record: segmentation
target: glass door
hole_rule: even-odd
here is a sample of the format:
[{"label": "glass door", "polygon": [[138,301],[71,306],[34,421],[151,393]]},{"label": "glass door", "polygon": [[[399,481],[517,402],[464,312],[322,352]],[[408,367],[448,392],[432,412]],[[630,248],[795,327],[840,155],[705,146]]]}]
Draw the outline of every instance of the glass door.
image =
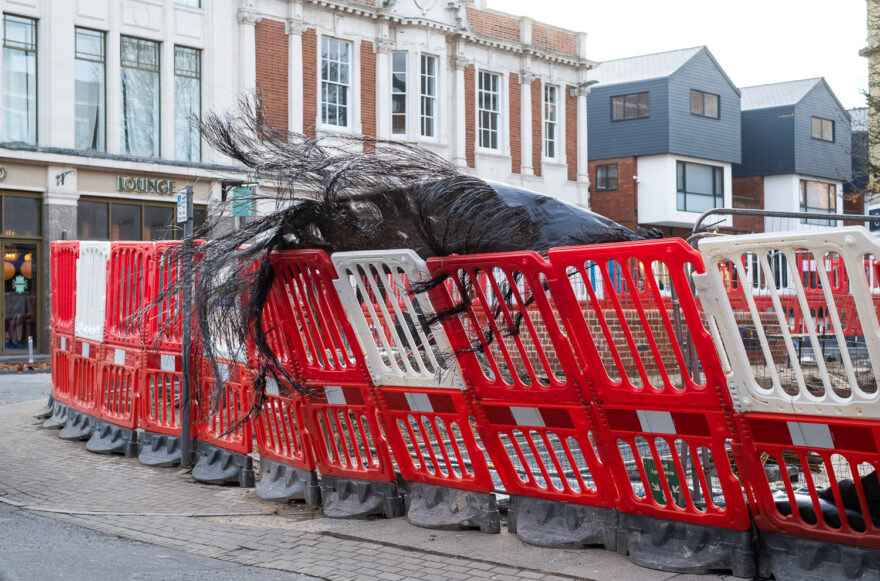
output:
[{"label": "glass door", "polygon": [[7,353],[26,352],[28,347],[28,337],[33,337],[35,351],[37,350],[39,323],[39,291],[39,243],[0,241],[0,248],[4,261],[4,291],[0,306],[3,319],[3,341],[1,351]]}]

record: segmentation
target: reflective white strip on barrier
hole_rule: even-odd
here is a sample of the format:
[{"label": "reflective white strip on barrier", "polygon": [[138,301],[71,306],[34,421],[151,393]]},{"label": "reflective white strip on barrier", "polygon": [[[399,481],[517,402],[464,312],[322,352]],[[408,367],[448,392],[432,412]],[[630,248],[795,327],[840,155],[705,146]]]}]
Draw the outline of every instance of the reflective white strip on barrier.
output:
[{"label": "reflective white strip on barrier", "polygon": [[267,377],[265,381],[265,392],[267,395],[279,397],[279,390],[277,382],[274,378]]},{"label": "reflective white strip on barrier", "polygon": [[162,354],[160,357],[160,370],[167,372],[176,372],[176,363],[174,355]]},{"label": "reflective white strip on barrier", "polygon": [[114,356],[114,364],[118,366],[124,366],[126,358],[126,353],[124,349],[115,349]]},{"label": "reflective white strip on barrier", "polygon": [[547,425],[538,408],[530,407],[517,407],[511,406],[510,409],[515,421],[517,425],[524,426],[532,426],[543,427]]},{"label": "reflective white strip on barrier", "polygon": [[326,398],[329,404],[334,405],[346,405],[347,403],[344,392],[341,386],[325,386],[324,389]]},{"label": "reflective white strip on barrier", "polygon": [[790,421],[787,424],[793,445],[806,447],[832,449],[835,447],[829,426],[824,424],[796,422]]},{"label": "reflective white strip on barrier", "polygon": [[82,241],[80,245],[80,251],[76,266],[77,287],[76,300],[75,336],[98,342],[103,342],[105,312],[107,293],[106,269],[111,247],[110,242],[104,242]]},{"label": "reflective white strip on barrier", "polygon": [[89,357],[90,349],[90,344],[85,342],[83,342],[81,348],[81,353],[82,357],[88,358]]},{"label": "reflective white strip on barrier", "polygon": [[370,375],[377,386],[403,386],[465,389],[457,363],[442,327],[439,323],[430,326],[430,334],[425,331],[424,319],[435,312],[426,292],[411,296],[406,281],[429,280],[430,276],[424,261],[411,249],[393,250],[334,253],[331,257],[339,276],[335,283],[342,304],[358,337]]},{"label": "reflective white strip on barrier", "polygon": [[[862,227],[846,227],[822,232],[772,233],[716,237],[701,240],[698,245],[705,262],[706,275],[694,275],[694,281],[728,379],[728,384],[736,409],[746,411],[880,418],[880,325],[866,272],[866,261],[880,255],[880,244]],[[746,303],[745,320],[737,320],[721,273],[732,268]],[[752,349],[754,357],[763,357],[758,364],[751,362],[739,328],[746,325],[754,327],[760,350]],[[750,262],[764,272],[761,293],[753,288],[751,277],[744,264]],[[829,270],[836,254],[835,263],[843,266],[849,282],[845,291],[834,294],[832,288],[841,286],[843,273]],[[855,307],[848,320],[842,321],[841,313],[847,304]],[[857,317],[862,333],[855,336],[853,317]],[[755,300],[769,297],[770,303],[759,307]],[[790,327],[801,320],[802,332]],[[779,327],[778,335],[768,332],[768,327]],[[813,301],[808,300],[805,283]]]},{"label": "reflective white strip on barrier", "polygon": [[649,411],[637,410],[637,415],[643,431],[653,433],[676,434],[676,430],[671,413],[663,411]]},{"label": "reflective white strip on barrier", "polygon": [[423,393],[410,393],[408,392],[404,394],[410,410],[414,412],[432,413],[434,411],[428,395]]},{"label": "reflective white strip on barrier", "polygon": [[60,340],[61,349],[62,351],[66,351],[67,350],[67,346],[66,337],[61,337]]}]

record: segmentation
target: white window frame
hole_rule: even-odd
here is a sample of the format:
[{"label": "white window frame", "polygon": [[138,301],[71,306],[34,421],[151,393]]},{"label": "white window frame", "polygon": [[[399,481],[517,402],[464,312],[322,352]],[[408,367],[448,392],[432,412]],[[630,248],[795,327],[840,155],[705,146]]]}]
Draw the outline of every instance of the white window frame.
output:
[{"label": "white window frame", "polygon": [[[419,135],[421,139],[433,141],[438,140],[439,127],[438,120],[439,105],[437,95],[438,95],[439,73],[439,57],[431,54],[419,54]],[[433,94],[426,94],[423,90],[425,76],[425,59],[430,59],[434,62],[433,73]],[[430,100],[433,104],[432,110],[434,114],[430,117],[425,115],[425,103]],[[432,133],[428,136],[425,132],[425,119],[430,119],[432,123]]]},{"label": "white window frame", "polygon": [[[503,135],[502,131],[503,123],[502,112],[504,108],[502,101],[502,88],[504,80],[504,75],[497,72],[477,70],[476,88],[476,119],[477,149],[488,152],[497,153],[502,152]],[[490,96],[494,94],[495,98],[496,109],[482,109],[482,97],[484,93]],[[488,78],[495,78],[497,82],[496,91],[484,90],[481,85],[484,75]],[[495,128],[488,127],[484,128],[482,124],[482,117],[484,112],[495,116]],[[483,145],[483,136],[484,130],[490,136],[490,143],[493,132],[496,138],[495,147]]]},{"label": "white window frame", "polygon": [[[560,125],[559,120],[560,110],[560,98],[561,92],[558,86],[551,84],[543,84],[542,97],[542,150],[544,159],[555,161],[560,160]],[[548,96],[548,90],[553,93],[554,97],[553,108],[554,115],[552,120],[548,118],[547,114]],[[552,143],[553,147],[553,155],[548,155],[548,146]],[[553,135],[552,139],[548,137],[552,127]]]},{"label": "white window frame", "polygon": [[[319,126],[334,130],[351,129],[354,125],[353,117],[356,106],[354,87],[355,83],[355,77],[354,73],[356,69],[354,60],[355,44],[351,41],[331,36],[321,36],[320,41],[320,51],[318,57],[319,75],[318,73],[319,117]],[[344,63],[339,60],[333,61],[339,65],[343,64],[348,67],[348,78],[346,83],[342,83],[338,80],[340,76],[338,72],[336,80],[324,79],[323,65],[325,60],[324,41],[338,43],[348,48],[348,61]],[[345,106],[334,103],[324,102],[324,88],[325,84],[345,88]],[[339,107],[344,107],[346,124],[329,123],[330,116],[325,116],[325,105],[336,107],[336,119],[338,120]],[[326,59],[329,63],[331,59]]]}]

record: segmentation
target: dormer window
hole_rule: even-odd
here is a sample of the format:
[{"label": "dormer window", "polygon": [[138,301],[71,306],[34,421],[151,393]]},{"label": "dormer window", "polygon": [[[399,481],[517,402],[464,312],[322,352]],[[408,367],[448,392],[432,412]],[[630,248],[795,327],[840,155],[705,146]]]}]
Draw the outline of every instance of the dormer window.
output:
[{"label": "dormer window", "polygon": [[690,110],[692,114],[711,118],[718,119],[720,115],[719,110],[719,95],[709,93],[697,90],[690,90]]},{"label": "dormer window", "polygon": [[648,117],[650,112],[649,99],[649,92],[638,93],[625,95],[615,96],[611,98],[612,112],[612,121],[628,120]]},{"label": "dormer window", "polygon": [[812,117],[812,138],[833,142],[834,140],[834,121],[818,117]]}]

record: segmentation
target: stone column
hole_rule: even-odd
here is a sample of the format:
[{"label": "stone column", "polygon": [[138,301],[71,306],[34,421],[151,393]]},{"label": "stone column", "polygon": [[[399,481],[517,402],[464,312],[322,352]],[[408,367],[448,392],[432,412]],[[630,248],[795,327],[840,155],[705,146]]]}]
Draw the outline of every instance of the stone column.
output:
[{"label": "stone column", "polygon": [[375,39],[376,61],[376,125],[377,137],[381,139],[387,139],[391,137],[391,53],[395,46],[393,40],[389,36],[388,25],[383,22],[380,26],[380,36]]},{"label": "stone column", "polygon": [[521,154],[521,175],[526,176],[534,176],[533,159],[532,103],[532,91],[531,87],[532,83],[537,77],[526,69],[519,72],[520,92]]},{"label": "stone column", "polygon": [[38,332],[40,336],[34,338],[39,352],[48,353],[50,349],[48,332],[51,314],[50,271],[50,242],[63,239],[72,240],[77,239],[77,206],[78,198],[76,169],[70,167],[49,165],[47,169],[47,188],[43,196],[43,246],[41,256],[42,264],[39,270],[42,279],[43,299],[41,319],[42,325]]},{"label": "stone column", "polygon": [[241,6],[238,10],[237,17],[239,25],[241,44],[241,57],[239,62],[240,72],[239,85],[241,91],[254,91],[256,87],[256,51],[255,24],[261,20],[255,6],[255,0],[242,0]]},{"label": "stone column", "polygon": [[471,61],[460,54],[455,54],[450,57],[450,66],[454,72],[454,113],[452,121],[452,149],[453,155],[452,159],[455,166],[463,168],[467,166],[466,141],[466,107],[465,84],[465,69]]},{"label": "stone column", "polygon": [[588,130],[587,107],[587,97],[590,91],[590,86],[580,86],[576,89],[577,93],[577,181],[578,203],[584,207],[589,209],[589,188],[590,184],[588,160]]},{"label": "stone column", "polygon": [[290,3],[290,10],[291,17],[286,22],[285,31],[288,36],[288,59],[289,63],[288,80],[288,126],[291,132],[302,134],[304,129],[303,114],[304,98],[303,75],[303,58],[302,35],[307,28],[306,24],[302,19],[302,5],[298,3]]}]

